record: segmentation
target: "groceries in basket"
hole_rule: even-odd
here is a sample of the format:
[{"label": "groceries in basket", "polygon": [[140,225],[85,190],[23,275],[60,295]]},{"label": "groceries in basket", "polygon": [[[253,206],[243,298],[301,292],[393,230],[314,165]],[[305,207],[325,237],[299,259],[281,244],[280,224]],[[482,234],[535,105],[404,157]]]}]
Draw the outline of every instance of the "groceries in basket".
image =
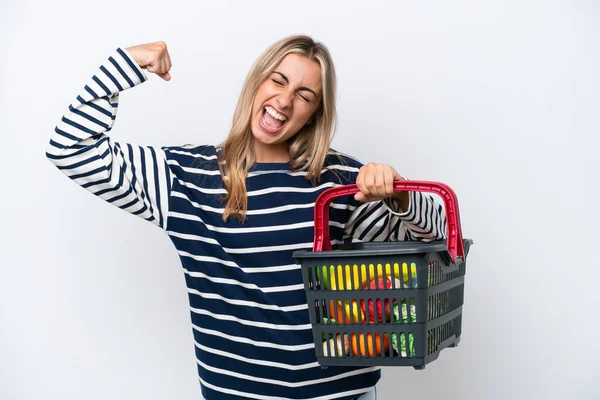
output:
[{"label": "groceries in basket", "polygon": [[[393,267],[389,264],[385,264],[385,273],[382,264],[374,265],[355,265],[337,266],[337,274],[335,266],[323,266],[318,273],[324,289],[328,289],[332,291],[356,289],[374,291],[381,289],[406,288],[414,288],[418,287],[416,276],[416,264],[410,263],[410,278],[408,263],[403,263],[402,268],[396,262]],[[403,323],[416,323],[416,311],[413,298],[411,302],[409,314],[405,297],[399,303],[397,298],[381,300],[373,293],[374,298],[362,299],[358,302],[346,300],[330,301],[328,311],[329,318],[324,317],[323,322],[327,324],[369,324],[386,322]],[[352,352],[354,356],[379,356],[383,354],[388,354],[390,336],[393,350],[395,354],[407,355],[406,334],[370,334],[351,334],[323,335],[323,351],[325,356],[348,355]],[[409,352],[414,356],[414,338],[412,333],[409,333]]]}]

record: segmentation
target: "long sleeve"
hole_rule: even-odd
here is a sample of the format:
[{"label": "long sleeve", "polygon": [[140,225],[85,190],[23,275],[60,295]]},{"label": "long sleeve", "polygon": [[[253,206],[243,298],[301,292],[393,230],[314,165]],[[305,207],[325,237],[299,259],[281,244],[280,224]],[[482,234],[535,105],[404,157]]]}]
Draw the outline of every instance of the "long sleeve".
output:
[{"label": "long sleeve", "polygon": [[138,146],[114,141],[105,134],[113,128],[119,104],[119,93],[142,83],[148,79],[145,73],[125,50],[118,48],[96,72],[71,105],[56,127],[53,135],[47,147],[46,156],[56,167],[76,183],[102,199],[126,211],[149,221],[165,229],[169,195],[172,177],[167,166],[164,150],[160,148]]},{"label": "long sleeve", "polygon": [[[351,238],[363,241],[389,241],[418,240],[426,242],[445,239],[446,235],[446,218],[442,205],[435,201],[433,196],[419,192],[410,192],[408,210],[401,210],[398,202],[394,198],[389,198],[382,201],[363,203],[357,201],[352,198],[349,202],[355,207],[347,220],[344,231],[346,238]],[[357,164],[356,174],[351,177],[353,184],[359,169]]]},{"label": "long sleeve", "polygon": [[348,219],[345,228],[345,234],[361,241],[390,241],[411,240],[432,241],[446,238],[445,231],[446,221],[442,206],[437,204],[432,196],[426,195],[420,192],[411,192],[409,207],[407,211],[400,210],[397,203],[392,199],[383,201],[364,203],[359,203]]}]

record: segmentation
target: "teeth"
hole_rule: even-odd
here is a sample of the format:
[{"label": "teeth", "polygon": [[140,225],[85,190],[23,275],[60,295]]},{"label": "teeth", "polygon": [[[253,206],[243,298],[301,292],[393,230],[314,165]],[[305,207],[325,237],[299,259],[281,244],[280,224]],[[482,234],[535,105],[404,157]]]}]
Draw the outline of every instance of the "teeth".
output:
[{"label": "teeth", "polygon": [[268,114],[277,119],[284,122],[288,119],[284,116],[285,115],[280,114],[270,106],[267,106],[265,109]]}]

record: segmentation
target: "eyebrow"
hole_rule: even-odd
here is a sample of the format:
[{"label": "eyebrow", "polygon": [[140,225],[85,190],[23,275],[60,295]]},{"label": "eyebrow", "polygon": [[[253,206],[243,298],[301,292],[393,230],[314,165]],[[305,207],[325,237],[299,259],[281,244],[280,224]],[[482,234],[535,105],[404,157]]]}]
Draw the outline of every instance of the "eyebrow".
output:
[{"label": "eyebrow", "polygon": [[[312,93],[315,97],[318,97],[316,93],[311,89],[307,87],[302,86],[297,89],[303,91],[308,91]],[[279,75],[289,84],[289,79],[282,73],[277,71],[273,71],[273,73],[275,73]]]}]

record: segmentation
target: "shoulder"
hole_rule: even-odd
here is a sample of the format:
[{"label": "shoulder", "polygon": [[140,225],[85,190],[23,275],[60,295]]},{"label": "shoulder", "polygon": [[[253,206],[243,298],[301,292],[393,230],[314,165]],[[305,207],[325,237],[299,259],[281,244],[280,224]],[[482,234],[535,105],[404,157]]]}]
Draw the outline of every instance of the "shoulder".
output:
[{"label": "shoulder", "polygon": [[332,166],[340,165],[355,169],[359,169],[364,165],[361,161],[354,157],[345,153],[336,150],[331,147],[325,161],[325,167]]},{"label": "shoulder", "polygon": [[186,144],[179,146],[174,146],[162,147],[169,164],[176,165],[183,167],[188,167],[210,169],[217,169],[217,153],[218,149],[213,145],[196,145]]},{"label": "shoulder", "polygon": [[162,150],[167,154],[167,158],[178,159],[193,159],[216,160],[218,148],[212,145],[199,145],[185,144],[180,146],[174,146],[162,147]]},{"label": "shoulder", "polygon": [[187,154],[196,156],[215,157],[217,153],[217,148],[213,145],[203,145],[185,144],[178,146],[168,146],[161,148],[166,152]]},{"label": "shoulder", "polygon": [[342,181],[338,183],[345,184],[354,183],[360,169],[363,165],[363,163],[354,157],[331,148],[325,160],[323,173],[322,176],[325,180]]}]

